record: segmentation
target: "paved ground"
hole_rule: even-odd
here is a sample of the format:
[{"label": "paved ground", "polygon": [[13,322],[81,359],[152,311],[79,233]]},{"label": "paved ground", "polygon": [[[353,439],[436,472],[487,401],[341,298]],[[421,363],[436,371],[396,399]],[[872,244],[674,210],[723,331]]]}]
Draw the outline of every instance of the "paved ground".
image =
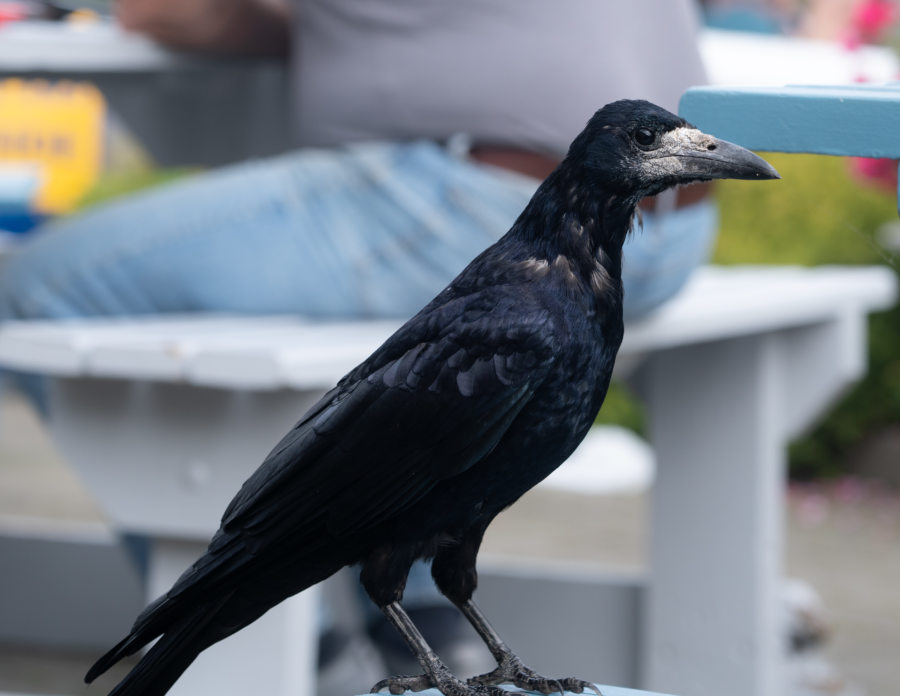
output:
[{"label": "paved ground", "polygon": [[[836,485],[792,490],[788,497],[788,550],[786,562],[788,574],[808,580],[823,597],[832,629],[826,654],[846,678],[869,696],[896,696],[900,691],[900,500],[896,494],[850,481]],[[486,539],[485,552],[588,561],[621,568],[639,568],[644,566],[645,500],[643,495],[592,496],[541,490],[532,492],[495,522]],[[34,516],[76,520],[100,520],[100,514],[48,442],[33,415],[15,399],[0,400],[0,526],[8,516]],[[79,682],[92,656],[48,654],[0,645],[0,691],[70,695],[84,693]]]}]

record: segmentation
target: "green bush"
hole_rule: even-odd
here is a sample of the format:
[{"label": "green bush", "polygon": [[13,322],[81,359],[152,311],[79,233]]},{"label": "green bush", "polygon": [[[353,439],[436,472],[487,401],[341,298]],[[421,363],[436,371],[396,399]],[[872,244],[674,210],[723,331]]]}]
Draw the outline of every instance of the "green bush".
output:
[{"label": "green bush", "polygon": [[801,265],[899,263],[880,248],[874,238],[876,231],[883,223],[897,219],[896,194],[858,183],[848,172],[848,160],[834,157],[773,153],[763,155],[782,175],[782,181],[751,184],[734,181],[719,182],[717,190],[721,219],[721,230],[713,260],[720,264],[772,263]]}]

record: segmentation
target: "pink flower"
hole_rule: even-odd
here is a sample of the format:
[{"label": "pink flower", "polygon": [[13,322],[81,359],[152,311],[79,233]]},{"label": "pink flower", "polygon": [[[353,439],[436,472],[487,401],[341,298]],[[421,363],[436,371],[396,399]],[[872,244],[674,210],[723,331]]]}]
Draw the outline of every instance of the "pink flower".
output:
[{"label": "pink flower", "polygon": [[855,6],[852,16],[853,33],[861,42],[873,43],[879,41],[897,18],[897,9],[892,0],[865,0]]},{"label": "pink flower", "polygon": [[873,184],[890,192],[896,192],[898,188],[898,163],[895,159],[851,158],[851,171],[864,182]]}]

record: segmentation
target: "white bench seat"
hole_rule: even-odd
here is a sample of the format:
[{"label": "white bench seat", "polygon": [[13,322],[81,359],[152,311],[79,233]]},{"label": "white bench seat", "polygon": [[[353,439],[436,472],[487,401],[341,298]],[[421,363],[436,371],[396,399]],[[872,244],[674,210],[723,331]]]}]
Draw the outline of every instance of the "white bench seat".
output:
[{"label": "white bench seat", "polygon": [[[400,321],[315,322],[291,316],[170,315],[145,317],[13,322],[0,326],[0,365],[62,377],[84,376],[151,380],[247,389],[327,389],[352,367],[364,359],[401,325]],[[888,269],[875,267],[854,268],[840,267],[708,267],[697,272],[683,291],[650,318],[628,325],[620,356],[631,366],[630,357],[646,352],[713,341],[828,320],[839,314],[855,315],[890,305],[896,282]]]}]

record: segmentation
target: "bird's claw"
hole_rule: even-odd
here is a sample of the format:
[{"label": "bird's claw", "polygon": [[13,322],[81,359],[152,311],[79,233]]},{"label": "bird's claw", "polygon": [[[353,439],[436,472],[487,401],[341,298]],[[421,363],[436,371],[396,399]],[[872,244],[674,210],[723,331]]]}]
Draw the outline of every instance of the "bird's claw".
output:
[{"label": "bird's claw", "polygon": [[445,696],[509,696],[509,692],[487,684],[464,683],[453,677],[446,679],[434,680],[426,674],[414,676],[397,676],[384,679],[375,684],[372,688],[370,693],[377,693],[386,688],[390,694],[398,695],[408,692],[418,692],[435,687]]},{"label": "bird's claw", "polygon": [[525,666],[516,658],[503,660],[497,668],[488,673],[470,678],[467,684],[474,685],[496,685],[504,683],[510,683],[524,690],[545,694],[570,692],[580,694],[589,689],[599,696],[603,696],[595,684],[579,679],[569,677],[557,679],[546,678]]},{"label": "bird's claw", "polygon": [[389,693],[396,695],[402,694],[408,691],[417,692],[430,688],[435,685],[427,675],[423,674],[415,676],[396,676],[383,679],[376,683],[372,688],[370,693],[377,693],[386,688],[388,689]]}]

